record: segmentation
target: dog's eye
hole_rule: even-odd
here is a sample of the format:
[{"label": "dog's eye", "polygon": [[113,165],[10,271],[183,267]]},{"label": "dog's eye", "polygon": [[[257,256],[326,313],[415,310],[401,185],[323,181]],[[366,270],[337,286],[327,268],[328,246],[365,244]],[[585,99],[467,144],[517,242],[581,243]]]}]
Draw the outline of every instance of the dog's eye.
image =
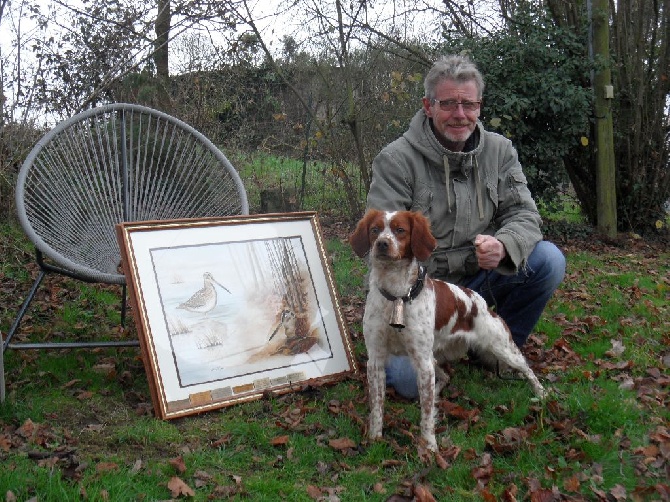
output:
[{"label": "dog's eye", "polygon": [[395,233],[399,235],[401,235],[405,233],[406,232],[405,228],[402,227],[398,227],[395,229]]},{"label": "dog's eye", "polygon": [[378,227],[373,227],[371,228],[370,229],[370,234],[375,236],[379,234],[380,231]]}]

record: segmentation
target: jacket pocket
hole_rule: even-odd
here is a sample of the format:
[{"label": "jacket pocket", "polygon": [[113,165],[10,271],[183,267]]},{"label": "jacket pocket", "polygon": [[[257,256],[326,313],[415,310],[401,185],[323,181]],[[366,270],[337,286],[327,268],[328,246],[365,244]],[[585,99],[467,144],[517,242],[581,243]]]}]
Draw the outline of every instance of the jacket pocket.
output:
[{"label": "jacket pocket", "polygon": [[424,187],[419,187],[413,199],[410,209],[412,211],[420,212],[425,215],[427,214],[431,206],[433,197],[432,191]]},{"label": "jacket pocket", "polygon": [[508,175],[507,180],[508,189],[510,193],[513,198],[515,203],[521,203],[521,190],[525,188],[527,184],[526,176],[521,172],[513,172]]}]

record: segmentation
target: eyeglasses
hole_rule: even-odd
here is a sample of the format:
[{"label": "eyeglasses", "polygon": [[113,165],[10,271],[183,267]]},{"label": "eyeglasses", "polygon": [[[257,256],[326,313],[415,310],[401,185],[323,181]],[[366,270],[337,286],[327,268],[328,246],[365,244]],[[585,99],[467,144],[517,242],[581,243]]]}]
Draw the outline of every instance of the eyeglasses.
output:
[{"label": "eyeglasses", "polygon": [[466,101],[460,102],[452,99],[444,100],[432,99],[432,102],[440,107],[440,109],[444,111],[451,112],[456,111],[459,105],[463,107],[463,111],[468,112],[473,112],[479,109],[482,101]]}]

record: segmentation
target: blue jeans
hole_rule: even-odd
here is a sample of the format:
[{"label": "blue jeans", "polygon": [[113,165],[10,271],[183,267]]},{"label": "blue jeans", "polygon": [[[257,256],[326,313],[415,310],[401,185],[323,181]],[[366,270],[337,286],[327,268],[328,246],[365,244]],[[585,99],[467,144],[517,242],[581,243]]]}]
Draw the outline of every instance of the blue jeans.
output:
[{"label": "blue jeans", "polygon": [[[529,257],[526,268],[513,275],[503,275],[493,271],[481,271],[474,275],[464,279],[460,284],[481,294],[490,306],[495,306],[497,312],[507,323],[517,346],[522,347],[539,320],[546,305],[562,281],[565,274],[566,262],[562,252],[553,244],[547,241],[540,241]],[[393,386],[398,394],[409,399],[418,397],[416,373],[407,356],[391,356],[386,366],[386,379],[387,385]]]}]

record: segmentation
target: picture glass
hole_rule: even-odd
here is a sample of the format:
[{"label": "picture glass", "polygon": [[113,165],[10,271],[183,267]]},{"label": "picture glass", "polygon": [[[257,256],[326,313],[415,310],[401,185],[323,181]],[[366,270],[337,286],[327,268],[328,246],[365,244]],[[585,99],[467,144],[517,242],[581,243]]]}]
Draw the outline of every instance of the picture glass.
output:
[{"label": "picture glass", "polygon": [[288,390],[297,383],[342,374],[352,370],[351,353],[314,214],[301,217],[248,217],[185,223],[123,224],[131,275],[135,276],[134,296],[145,338],[143,343],[154,375],[155,393],[165,417],[224,404],[274,389]]}]

